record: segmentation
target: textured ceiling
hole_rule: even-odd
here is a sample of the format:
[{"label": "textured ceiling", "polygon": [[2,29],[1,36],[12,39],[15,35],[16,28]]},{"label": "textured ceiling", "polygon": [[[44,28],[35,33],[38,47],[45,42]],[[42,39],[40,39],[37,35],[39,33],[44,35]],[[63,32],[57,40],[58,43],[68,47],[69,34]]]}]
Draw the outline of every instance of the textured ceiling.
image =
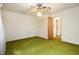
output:
[{"label": "textured ceiling", "polygon": [[[20,13],[27,14],[31,14],[29,12],[31,9],[32,7],[30,6],[35,4],[25,3],[5,3],[3,9],[6,10]],[[67,9],[70,8],[74,7],[79,6],[79,3],[45,3],[42,5],[46,6],[51,7],[51,11],[49,12],[54,13],[59,12]]]}]

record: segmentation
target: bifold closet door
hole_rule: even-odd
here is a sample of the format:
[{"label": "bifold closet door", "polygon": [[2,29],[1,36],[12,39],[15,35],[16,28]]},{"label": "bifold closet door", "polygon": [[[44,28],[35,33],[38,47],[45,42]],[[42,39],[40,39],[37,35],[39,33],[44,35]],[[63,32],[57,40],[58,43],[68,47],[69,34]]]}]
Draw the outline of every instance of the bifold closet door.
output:
[{"label": "bifold closet door", "polygon": [[48,17],[48,37],[49,41],[51,39],[53,39],[53,17],[49,16]]}]

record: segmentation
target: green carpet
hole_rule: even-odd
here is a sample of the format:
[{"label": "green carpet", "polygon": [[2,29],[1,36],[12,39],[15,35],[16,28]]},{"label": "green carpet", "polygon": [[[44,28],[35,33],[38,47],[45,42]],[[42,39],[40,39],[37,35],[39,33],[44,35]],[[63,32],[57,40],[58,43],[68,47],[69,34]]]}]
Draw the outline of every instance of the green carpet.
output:
[{"label": "green carpet", "polygon": [[30,37],[32,38],[28,38],[20,40],[19,40],[8,42],[7,41],[6,48],[6,55],[79,55],[79,45],[78,45],[67,43],[60,41],[50,40],[46,40],[42,38],[38,37]]}]

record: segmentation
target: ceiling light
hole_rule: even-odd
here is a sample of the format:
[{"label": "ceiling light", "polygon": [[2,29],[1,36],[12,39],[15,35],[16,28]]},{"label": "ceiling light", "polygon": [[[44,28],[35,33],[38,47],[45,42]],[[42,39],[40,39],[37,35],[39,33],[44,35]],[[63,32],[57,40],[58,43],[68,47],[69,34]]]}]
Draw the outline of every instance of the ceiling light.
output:
[{"label": "ceiling light", "polygon": [[42,16],[42,14],[43,13],[39,12],[38,11],[37,16]]},{"label": "ceiling light", "polygon": [[31,9],[32,14],[37,14],[37,16],[45,15],[49,13],[51,9],[50,7],[44,6],[42,5],[44,4],[39,4],[41,3],[37,4],[35,5],[37,6],[32,5],[31,8],[32,6],[32,11]]}]

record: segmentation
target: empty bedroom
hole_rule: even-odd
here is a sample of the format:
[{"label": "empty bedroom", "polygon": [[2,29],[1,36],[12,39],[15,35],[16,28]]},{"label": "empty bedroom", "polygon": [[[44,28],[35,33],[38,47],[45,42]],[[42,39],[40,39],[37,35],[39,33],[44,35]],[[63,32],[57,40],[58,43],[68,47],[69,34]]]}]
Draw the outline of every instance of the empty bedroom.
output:
[{"label": "empty bedroom", "polygon": [[79,55],[79,3],[0,3],[0,54],[3,55]]}]

